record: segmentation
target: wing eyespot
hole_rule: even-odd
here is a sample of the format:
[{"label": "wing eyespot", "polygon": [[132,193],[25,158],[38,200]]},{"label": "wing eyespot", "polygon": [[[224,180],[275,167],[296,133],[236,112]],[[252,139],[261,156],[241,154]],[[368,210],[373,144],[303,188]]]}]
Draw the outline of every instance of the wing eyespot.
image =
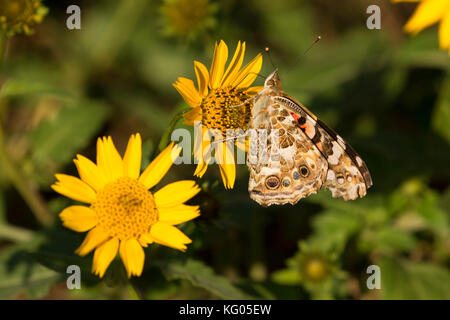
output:
[{"label": "wing eyespot", "polygon": [[309,169],[306,165],[302,165],[301,167],[300,165],[300,173],[302,177],[306,178],[309,174]]},{"label": "wing eyespot", "polygon": [[274,190],[278,188],[280,184],[280,179],[276,176],[273,175],[266,178],[265,183],[266,188],[272,190]]},{"label": "wing eyespot", "polygon": [[286,188],[290,186],[291,184],[291,182],[289,178],[284,178],[282,182],[283,187],[287,187]]}]

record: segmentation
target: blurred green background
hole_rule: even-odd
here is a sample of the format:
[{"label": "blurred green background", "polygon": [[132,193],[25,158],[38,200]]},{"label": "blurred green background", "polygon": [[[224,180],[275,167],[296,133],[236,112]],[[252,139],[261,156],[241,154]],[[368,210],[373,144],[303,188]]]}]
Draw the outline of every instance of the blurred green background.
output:
[{"label": "blurred green background", "polygon": [[[222,185],[218,167],[213,165],[199,182],[203,191],[190,202],[201,205],[201,216],[181,228],[193,241],[186,253],[155,245],[147,248],[144,275],[131,281],[143,297],[150,299],[234,299],[249,298],[272,299],[450,299],[450,59],[448,53],[438,49],[437,25],[411,37],[403,34],[402,27],[414,10],[415,4],[393,4],[388,1],[288,1],[252,0],[248,1],[166,0],[77,1],[82,13],[82,30],[66,29],[66,9],[73,1],[43,1],[50,11],[32,36],[17,35],[9,39],[6,58],[0,76],[0,114],[2,126],[0,165],[0,298],[98,299],[131,298],[121,277],[122,264],[114,261],[102,281],[90,273],[92,256],[81,258],[72,253],[85,236],[63,228],[56,214],[73,202],[55,194],[50,188],[56,172],[77,173],[72,160],[78,152],[94,160],[96,137],[110,134],[122,153],[130,134],[140,132],[144,139],[144,166],[153,158],[160,138],[173,116],[186,105],[171,84],[179,75],[194,79],[193,59],[210,66],[215,41],[224,39],[232,54],[239,39],[247,42],[246,63],[269,45],[274,63],[279,69],[285,91],[300,101],[347,140],[366,161],[375,182],[365,198],[350,202],[331,198],[330,192],[323,191],[292,206],[260,207],[248,197],[248,171],[245,165],[239,165],[235,188],[226,192]],[[66,289],[66,267],[73,263],[82,268],[82,290]],[[381,30],[368,30],[366,9],[372,3],[381,7]],[[164,182],[192,178],[194,165],[173,166]],[[381,289],[367,289],[367,268],[377,264],[381,271]],[[318,35],[323,39],[292,68],[293,63]],[[267,75],[274,69],[265,55],[262,75]],[[36,218],[36,214],[53,217],[43,227]]]}]

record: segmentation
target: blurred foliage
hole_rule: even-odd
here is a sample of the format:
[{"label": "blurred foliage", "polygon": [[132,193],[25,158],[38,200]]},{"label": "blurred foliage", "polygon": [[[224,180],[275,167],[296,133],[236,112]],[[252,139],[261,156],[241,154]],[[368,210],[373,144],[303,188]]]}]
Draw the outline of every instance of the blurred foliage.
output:
[{"label": "blurred foliage", "polygon": [[[70,202],[56,195],[49,187],[56,172],[76,173],[72,159],[79,153],[94,159],[96,137],[111,134],[122,153],[130,133],[140,132],[144,138],[143,167],[157,151],[161,137],[175,115],[187,107],[171,84],[179,76],[194,78],[192,63],[197,60],[209,65],[215,40],[226,39],[231,51],[238,40],[246,40],[250,57],[270,45],[272,59],[280,71],[285,91],[303,103],[344,137],[366,161],[375,182],[365,198],[349,202],[332,198],[327,190],[290,206],[262,208],[250,200],[247,193],[248,171],[244,165],[238,167],[236,188],[226,192],[218,182],[219,170],[210,170],[200,183],[204,191],[190,202],[201,205],[201,217],[181,227],[194,240],[185,254],[156,246],[149,247],[143,276],[130,282],[143,297],[153,299],[255,298],[274,299],[450,299],[450,60],[447,53],[438,50],[437,28],[433,27],[413,37],[402,35],[402,26],[414,9],[414,5],[393,5],[387,1],[379,1],[382,14],[382,30],[368,30],[365,25],[368,1],[235,1],[193,1],[205,11],[192,10],[191,1],[105,1],[77,1],[82,9],[82,30],[70,30],[65,27],[66,9],[72,1],[44,1],[50,12],[31,37],[16,36],[9,39],[6,57],[0,75],[0,117],[3,129],[3,144],[10,162],[14,164],[29,191],[45,205],[54,222],[42,228],[33,214],[33,206],[14,184],[4,158],[0,163],[0,298],[92,298],[96,299],[129,298],[121,263],[113,263],[102,281],[90,273],[92,257],[80,258],[73,253],[84,236],[62,228],[56,216]],[[72,263],[82,268],[82,290],[66,290],[66,269]],[[381,290],[369,290],[366,285],[368,266],[374,264],[381,267]],[[174,166],[167,179],[191,179],[194,165]],[[302,55],[319,33],[323,39],[308,54]],[[262,74],[267,75],[274,69],[266,55]],[[203,20],[177,21],[182,18]]]}]

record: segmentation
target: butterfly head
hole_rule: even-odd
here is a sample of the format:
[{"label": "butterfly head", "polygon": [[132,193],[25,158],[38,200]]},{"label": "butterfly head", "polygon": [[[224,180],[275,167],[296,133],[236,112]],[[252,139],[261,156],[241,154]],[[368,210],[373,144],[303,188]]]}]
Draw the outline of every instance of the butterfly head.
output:
[{"label": "butterfly head", "polygon": [[276,70],[270,74],[266,79],[264,85],[265,89],[269,89],[275,91],[280,91],[284,90],[282,88],[280,79],[278,73],[278,69],[274,69]]}]

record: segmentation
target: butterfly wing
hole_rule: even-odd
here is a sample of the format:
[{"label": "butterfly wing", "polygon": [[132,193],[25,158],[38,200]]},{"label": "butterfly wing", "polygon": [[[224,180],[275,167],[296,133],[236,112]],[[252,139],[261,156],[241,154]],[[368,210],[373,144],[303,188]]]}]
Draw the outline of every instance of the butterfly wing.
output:
[{"label": "butterfly wing", "polygon": [[368,168],[362,159],[344,139],[337,134],[323,122],[316,117],[305,107],[287,95],[275,97],[275,100],[286,105],[299,127],[325,158],[329,164],[324,186],[331,191],[334,198],[342,197],[345,200],[353,200],[359,197],[365,197],[368,188],[373,184]]},{"label": "butterfly wing", "polygon": [[277,101],[271,95],[263,95],[255,102],[251,127],[250,146],[247,159],[247,163],[250,171],[249,188],[250,197],[263,206],[275,204],[297,203],[300,199],[318,191],[325,181],[328,168],[328,162],[291,116],[283,104]]}]

